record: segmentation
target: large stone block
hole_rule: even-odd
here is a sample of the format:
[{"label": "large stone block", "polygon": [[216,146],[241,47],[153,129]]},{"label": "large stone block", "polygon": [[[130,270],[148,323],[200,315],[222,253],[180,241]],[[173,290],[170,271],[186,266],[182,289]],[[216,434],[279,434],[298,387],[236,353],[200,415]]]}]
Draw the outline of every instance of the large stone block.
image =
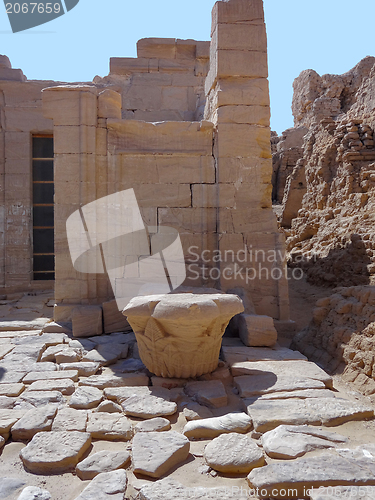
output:
[{"label": "large stone block", "polygon": [[217,225],[217,212],[215,208],[197,208],[160,208],[158,211],[158,224],[174,227],[182,232],[205,233],[215,232]]},{"label": "large stone block", "polygon": [[126,188],[133,188],[140,207],[191,207],[191,195],[190,184],[137,184],[139,185],[131,184],[127,184]]},{"label": "large stone block", "polygon": [[117,332],[129,331],[131,328],[127,320],[119,310],[116,302],[117,301],[113,300],[108,302],[104,302],[102,305],[103,310],[104,328],[104,333],[107,334]]},{"label": "large stone block", "polygon": [[219,107],[213,115],[214,123],[223,123],[244,124],[259,125],[267,127],[270,125],[270,110],[269,106],[259,106],[255,105],[251,106],[225,106]]},{"label": "large stone block", "polygon": [[150,69],[150,58],[110,58],[110,75],[128,75],[134,72],[141,73],[143,72],[148,73]]},{"label": "large stone block", "polygon": [[96,90],[94,87],[82,86],[61,86],[44,89],[42,93],[43,107],[43,113],[46,118],[52,118],[55,126],[77,126],[82,125],[93,126],[97,126],[97,101]]},{"label": "large stone block", "polygon": [[122,100],[120,94],[109,89],[107,89],[99,94],[98,99],[98,118],[110,118],[121,119],[121,114]]},{"label": "large stone block", "polygon": [[76,337],[88,337],[97,335],[101,335],[103,333],[102,316],[102,308],[99,306],[80,306],[72,311],[72,315],[73,335]]},{"label": "large stone block", "polygon": [[267,46],[266,28],[263,22],[259,21],[258,22],[235,24],[218,24],[212,35],[210,52],[212,56],[216,51],[221,49],[228,50],[255,51],[266,52]]},{"label": "large stone block", "polygon": [[52,132],[53,126],[53,122],[49,119],[43,117],[41,106],[36,108],[29,107],[25,108],[17,107],[5,107],[5,111],[6,127],[7,131],[25,132],[24,131],[29,132],[35,130],[42,130],[46,132]]},{"label": "large stone block", "polygon": [[249,105],[269,106],[269,91],[268,80],[265,78],[238,78],[234,79],[223,79],[219,81],[209,94],[210,88],[206,86],[206,94],[208,94],[209,107],[215,109],[222,106],[243,105]]},{"label": "large stone block", "polygon": [[269,316],[247,315],[249,314],[240,314],[237,319],[240,339],[246,346],[255,347],[272,347],[277,341],[277,332],[274,326],[273,319]]},{"label": "large stone block", "polygon": [[149,152],[154,154],[163,152],[168,154],[173,152],[194,154],[206,156],[212,153],[212,139],[213,127],[212,123],[206,122],[174,122],[148,123],[132,120],[114,121],[116,120],[108,120],[108,126],[110,131],[108,140],[110,148],[118,153],[127,151],[135,153],[139,152],[144,153]]},{"label": "large stone block", "polygon": [[247,21],[262,20],[264,19],[263,4],[263,0],[231,0],[226,2],[222,1],[218,1],[214,6],[212,12],[212,23],[213,31],[218,23],[237,23]]},{"label": "large stone block", "polygon": [[170,87],[166,87],[162,89],[162,100],[161,105],[162,109],[170,109],[185,110],[189,109],[188,94],[188,87],[176,87],[178,88]]},{"label": "large stone block", "polygon": [[92,126],[62,126],[54,126],[54,149],[56,154],[70,153],[68,154],[77,153],[88,153],[92,154],[96,152],[96,127]]},{"label": "large stone block", "polygon": [[214,150],[216,158],[229,157],[248,157],[271,158],[270,135],[270,129],[267,127],[263,127],[251,125],[223,124],[219,123],[217,127],[217,138],[215,141]]},{"label": "large stone block", "polygon": [[258,186],[271,183],[272,169],[272,161],[269,157],[268,159],[252,157],[244,158],[226,157],[224,158],[219,158],[217,162],[217,182],[222,183],[236,183],[238,179],[242,179],[242,182],[248,184],[252,183],[253,185]]},{"label": "large stone block", "polygon": [[230,184],[192,184],[192,201],[193,207],[234,207],[236,190],[235,186]]},{"label": "large stone block", "polygon": [[10,132],[5,132],[5,159],[26,159],[30,160],[31,144],[31,136],[29,132]]}]

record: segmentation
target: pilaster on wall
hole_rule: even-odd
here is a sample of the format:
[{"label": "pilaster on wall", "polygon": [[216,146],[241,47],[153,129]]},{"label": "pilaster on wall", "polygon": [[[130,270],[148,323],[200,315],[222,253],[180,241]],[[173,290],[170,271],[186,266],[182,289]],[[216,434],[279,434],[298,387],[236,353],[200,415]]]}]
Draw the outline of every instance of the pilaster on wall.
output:
[{"label": "pilaster on wall", "polygon": [[121,96],[110,90],[101,91],[91,86],[60,86],[43,90],[43,111],[45,116],[54,120],[55,181],[55,301],[69,314],[70,305],[79,304],[100,304],[111,296],[110,285],[106,274],[79,273],[74,268],[70,257],[66,229],[66,221],[70,215],[88,203],[92,202],[108,194],[107,163],[107,118],[121,118]]},{"label": "pilaster on wall", "polygon": [[[214,152],[217,184],[213,187],[216,191],[219,240],[219,249],[237,252],[247,247],[247,259],[243,265],[244,273],[246,268],[256,268],[256,278],[247,280],[234,269],[230,279],[228,273],[221,280],[222,289],[243,288],[253,303],[258,314],[267,314],[281,320],[289,319],[289,305],[287,280],[285,275],[278,279],[272,278],[271,271],[276,267],[284,270],[285,264],[283,257],[284,244],[283,237],[278,231],[275,217],[272,211],[271,198],[272,159],[270,141],[270,105],[269,100],[266,32],[262,0],[231,0],[216,2],[212,12],[212,22],[210,58],[210,67],[205,86],[207,100],[204,118],[215,124]],[[230,185],[234,186],[232,209],[220,202],[221,195]],[[223,263],[224,268],[230,265],[229,261]],[[259,263],[264,272],[259,271]]]}]

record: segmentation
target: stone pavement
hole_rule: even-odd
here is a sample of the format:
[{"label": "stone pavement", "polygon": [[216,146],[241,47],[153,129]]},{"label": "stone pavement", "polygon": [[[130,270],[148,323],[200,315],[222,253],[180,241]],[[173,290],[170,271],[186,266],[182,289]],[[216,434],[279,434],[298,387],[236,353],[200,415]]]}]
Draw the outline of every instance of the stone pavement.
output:
[{"label": "stone pavement", "polygon": [[367,401],[335,390],[333,378],[298,352],[277,345],[273,348],[246,348],[239,339],[224,338],[219,367],[211,374],[195,379],[163,379],[150,374],[140,360],[134,334],[121,332],[82,339],[74,339],[68,325],[53,323],[48,312],[49,293],[6,302],[8,315],[0,320],[0,498],[9,500],[42,498],[58,500],[123,499],[163,500],[197,498],[222,499],[267,498],[330,500],[336,494],[327,487],[336,486],[346,493],[354,487],[372,499],[375,486],[375,438],[369,436],[360,442],[350,434],[352,425],[371,425],[375,410]]}]

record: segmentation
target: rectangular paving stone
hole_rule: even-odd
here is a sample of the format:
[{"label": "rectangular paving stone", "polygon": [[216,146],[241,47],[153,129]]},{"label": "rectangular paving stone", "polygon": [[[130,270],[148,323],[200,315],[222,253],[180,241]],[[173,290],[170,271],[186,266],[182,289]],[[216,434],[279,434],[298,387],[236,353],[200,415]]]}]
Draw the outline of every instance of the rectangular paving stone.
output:
[{"label": "rectangular paving stone", "polygon": [[0,384],[0,396],[16,397],[18,396],[24,391],[25,387],[23,383],[16,383],[12,384]]},{"label": "rectangular paving stone", "polygon": [[240,397],[245,398],[249,398],[265,394],[286,391],[291,391],[309,389],[324,389],[325,387],[324,383],[316,380],[305,378],[297,378],[290,376],[277,376],[273,373],[267,372],[260,372],[259,374],[238,376],[234,378],[234,385],[238,388]]},{"label": "rectangular paving stone", "polygon": [[75,387],[74,382],[70,379],[66,379],[44,380],[38,380],[32,383],[29,387],[29,391],[58,391],[65,395],[71,395],[75,391]]},{"label": "rectangular paving stone", "polygon": [[107,387],[115,387],[138,386],[147,386],[149,382],[149,378],[144,374],[131,373],[129,374],[107,375],[94,375],[79,381],[79,385],[85,385],[100,388],[98,389],[103,389]]},{"label": "rectangular paving stone", "polygon": [[25,384],[31,384],[34,382],[42,380],[53,380],[66,379],[70,379],[75,382],[79,381],[78,380],[78,370],[66,370],[62,371],[55,371],[47,372],[49,371],[41,372],[33,372],[29,373],[24,377],[22,382]]},{"label": "rectangular paving stone", "polygon": [[306,356],[305,356],[298,351],[294,351],[277,345],[272,348],[268,348],[239,346],[227,346],[223,345],[222,350],[224,358],[231,366],[234,363],[248,361],[276,361],[299,360],[307,360]]},{"label": "rectangular paving stone", "polygon": [[52,427],[52,431],[78,431],[85,432],[87,424],[88,416],[88,412],[85,410],[78,410],[71,408],[60,408],[53,422]]}]

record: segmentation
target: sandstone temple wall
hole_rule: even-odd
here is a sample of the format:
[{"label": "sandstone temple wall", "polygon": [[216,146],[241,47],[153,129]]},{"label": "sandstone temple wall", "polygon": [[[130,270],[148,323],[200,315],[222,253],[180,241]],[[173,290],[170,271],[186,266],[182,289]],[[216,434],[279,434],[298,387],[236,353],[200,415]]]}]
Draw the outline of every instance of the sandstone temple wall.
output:
[{"label": "sandstone temple wall", "polygon": [[[171,226],[179,231],[188,272],[184,285],[212,287],[235,291],[243,295],[250,310],[282,320],[289,320],[287,278],[282,272],[275,280],[272,271],[284,271],[284,236],[278,231],[271,205],[272,156],[270,142],[267,43],[262,0],[232,0],[215,3],[212,14],[212,42],[168,39],[142,39],[137,44],[137,58],[111,58],[109,75],[86,84],[62,85],[56,82],[25,82],[18,84],[34,88],[36,119],[22,129],[28,149],[23,158],[29,172],[21,193],[31,192],[30,141],[33,133],[54,133],[55,282],[56,319],[70,319],[72,309],[78,305],[95,305],[113,299],[113,292],[106,274],[92,274],[75,271],[70,257],[66,229],[66,219],[86,204],[126,189],[133,188],[146,226]],[[29,200],[24,241],[27,272],[18,278],[20,284],[32,284],[31,217]],[[244,267],[257,267],[256,276],[249,280],[237,270],[233,256],[239,252],[246,254]],[[213,259],[216,251],[226,256],[219,263]],[[210,275],[213,268],[224,270],[226,274]],[[262,256],[259,262],[252,260],[258,252]],[[42,93],[44,117],[40,114]],[[1,133],[9,133],[6,123]],[[8,266],[2,276],[10,273]],[[18,193],[17,201],[25,195]],[[258,265],[264,270],[258,273]]]}]

